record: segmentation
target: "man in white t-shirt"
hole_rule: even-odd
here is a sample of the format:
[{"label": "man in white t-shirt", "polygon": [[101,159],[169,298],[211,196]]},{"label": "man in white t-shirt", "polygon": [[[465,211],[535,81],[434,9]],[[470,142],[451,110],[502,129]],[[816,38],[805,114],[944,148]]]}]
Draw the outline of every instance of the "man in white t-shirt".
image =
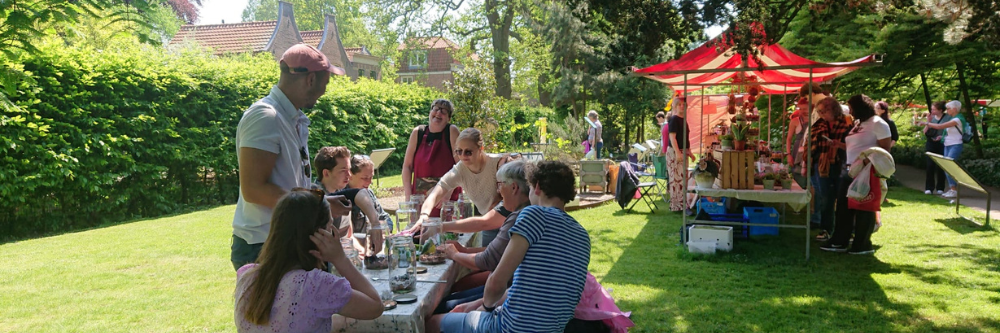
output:
[{"label": "man in white t-shirt", "polygon": [[[278,83],[271,90],[269,95],[256,102],[245,111],[239,123],[235,140],[236,144],[239,172],[240,192],[232,224],[233,228],[231,260],[236,270],[245,264],[255,262],[262,246],[269,233],[272,210],[279,199],[290,190],[296,187],[309,188],[311,183],[310,155],[307,147],[309,118],[299,109],[313,107],[326,90],[331,74],[344,75],[344,70],[330,64],[326,56],[315,48],[306,44],[298,44],[288,49],[279,60],[280,76]],[[332,215],[343,216],[350,212],[350,205],[342,203],[342,197],[329,197]]]}]

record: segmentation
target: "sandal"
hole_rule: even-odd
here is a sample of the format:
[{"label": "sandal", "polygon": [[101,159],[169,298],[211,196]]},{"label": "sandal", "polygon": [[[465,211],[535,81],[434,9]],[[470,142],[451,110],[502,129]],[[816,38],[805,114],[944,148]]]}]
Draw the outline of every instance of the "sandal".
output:
[{"label": "sandal", "polygon": [[829,240],[831,236],[830,235],[827,231],[823,230],[821,230],[819,234],[816,236],[816,240],[819,241],[825,241]]}]

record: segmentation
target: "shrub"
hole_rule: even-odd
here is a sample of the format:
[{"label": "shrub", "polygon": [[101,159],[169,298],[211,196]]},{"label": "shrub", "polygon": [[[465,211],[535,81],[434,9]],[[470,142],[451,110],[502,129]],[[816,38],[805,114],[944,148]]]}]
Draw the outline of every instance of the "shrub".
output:
[{"label": "shrub", "polygon": [[[243,110],[266,94],[277,81],[277,65],[269,54],[220,58],[188,51],[171,53],[159,48],[136,44],[116,45],[117,49],[66,48],[56,43],[42,46],[43,51],[0,66],[17,69],[23,77],[9,97],[16,107],[0,109],[0,157],[4,166],[0,173],[0,234],[14,237],[97,225],[102,223],[175,212],[186,207],[235,202],[239,190],[234,141],[235,131]],[[398,170],[411,128],[424,121],[433,93],[425,88],[366,80],[351,84],[346,78],[334,78],[318,106],[307,112],[311,119],[310,147],[314,151],[323,145],[345,145],[358,153],[393,146],[399,150],[383,165],[383,169]]]}]

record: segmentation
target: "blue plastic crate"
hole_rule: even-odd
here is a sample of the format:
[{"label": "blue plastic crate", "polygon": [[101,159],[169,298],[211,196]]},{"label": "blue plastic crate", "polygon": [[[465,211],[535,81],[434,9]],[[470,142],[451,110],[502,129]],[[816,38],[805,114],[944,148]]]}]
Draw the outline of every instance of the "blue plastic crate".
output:
[{"label": "blue plastic crate", "polygon": [[[708,218],[712,221],[727,222],[747,222],[746,218],[741,214],[708,214]],[[746,239],[749,235],[747,226],[734,226],[734,236],[738,236]]]},{"label": "blue plastic crate", "polygon": [[[745,207],[743,216],[748,223],[765,224],[773,224],[777,225],[779,222],[779,214],[776,209],[769,207]],[[771,227],[751,226],[749,229],[749,236],[762,235],[778,235],[778,227]]]},{"label": "blue plastic crate", "polygon": [[726,214],[726,206],[727,198],[723,197],[715,201],[710,201],[710,198],[706,197],[700,197],[697,203],[697,211],[699,212],[704,211],[708,214]]}]

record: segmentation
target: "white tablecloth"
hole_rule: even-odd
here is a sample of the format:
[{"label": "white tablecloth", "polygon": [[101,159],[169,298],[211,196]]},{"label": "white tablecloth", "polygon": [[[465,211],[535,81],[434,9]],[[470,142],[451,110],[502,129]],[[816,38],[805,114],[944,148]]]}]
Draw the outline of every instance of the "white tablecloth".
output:
[{"label": "white tablecloth", "polygon": [[[417,282],[415,291],[411,294],[418,297],[417,302],[410,304],[398,304],[396,308],[384,312],[380,317],[373,320],[359,320],[348,318],[335,314],[332,318],[333,332],[370,332],[374,333],[389,332],[413,332],[424,333],[424,320],[431,314],[441,298],[449,292],[456,279],[467,274],[470,270],[460,265],[456,264],[451,260],[447,260],[441,265],[418,265],[429,268],[427,272],[416,276],[418,280],[443,280],[447,283],[435,283]],[[389,270],[371,270],[363,269],[362,273],[367,277],[385,279],[389,278]],[[466,233],[459,236],[458,241],[468,247],[478,240],[478,233]],[[382,291],[388,289],[388,280],[372,281],[377,291]]]},{"label": "white tablecloth", "polygon": [[793,185],[791,190],[780,189],[776,190],[765,190],[762,185],[756,185],[753,190],[746,189],[742,190],[730,189],[722,189],[718,188],[708,189],[692,188],[699,196],[720,197],[728,197],[743,200],[749,200],[763,202],[786,203],[795,211],[798,212],[810,202],[812,196],[809,192],[802,189],[793,181]]}]

